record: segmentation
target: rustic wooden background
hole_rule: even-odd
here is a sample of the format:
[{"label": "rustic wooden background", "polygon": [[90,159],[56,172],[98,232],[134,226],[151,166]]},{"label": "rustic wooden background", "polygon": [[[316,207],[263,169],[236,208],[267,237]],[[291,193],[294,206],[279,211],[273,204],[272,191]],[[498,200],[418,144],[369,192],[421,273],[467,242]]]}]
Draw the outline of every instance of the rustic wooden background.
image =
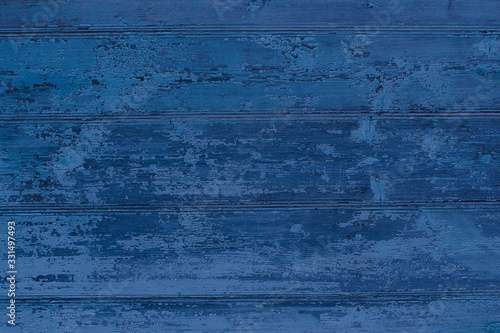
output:
[{"label": "rustic wooden background", "polygon": [[269,0],[138,1],[124,0],[2,0],[0,14],[0,212],[5,234],[7,220],[17,221],[18,283],[17,328],[0,327],[1,332],[223,332],[500,332],[500,37],[500,2],[496,0],[313,0],[303,1]]}]

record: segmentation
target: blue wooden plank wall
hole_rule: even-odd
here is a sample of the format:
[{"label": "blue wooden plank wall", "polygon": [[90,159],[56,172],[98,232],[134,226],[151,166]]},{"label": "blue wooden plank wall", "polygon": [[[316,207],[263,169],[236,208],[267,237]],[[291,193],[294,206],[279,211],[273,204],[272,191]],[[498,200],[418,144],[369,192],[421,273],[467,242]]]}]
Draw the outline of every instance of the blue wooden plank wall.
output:
[{"label": "blue wooden plank wall", "polygon": [[[127,0],[21,0],[0,2],[0,185],[2,296],[0,332],[500,332],[500,2],[496,0],[309,0],[305,1],[261,0],[135,1]],[[16,221],[17,281],[15,327],[7,324],[7,221]]]}]

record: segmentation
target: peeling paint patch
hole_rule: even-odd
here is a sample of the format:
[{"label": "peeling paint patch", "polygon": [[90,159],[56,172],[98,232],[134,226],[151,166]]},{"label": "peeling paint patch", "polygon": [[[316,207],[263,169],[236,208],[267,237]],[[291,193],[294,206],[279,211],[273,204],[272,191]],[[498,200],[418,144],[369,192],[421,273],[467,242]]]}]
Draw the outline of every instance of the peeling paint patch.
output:
[{"label": "peeling paint patch", "polygon": [[385,180],[371,176],[370,179],[370,184],[373,195],[373,200],[376,202],[380,202],[384,203],[387,202],[388,183]]},{"label": "peeling paint patch", "polygon": [[368,119],[364,119],[359,122],[359,126],[358,129],[351,131],[351,138],[356,141],[359,142],[364,141],[370,143],[373,141],[376,136],[376,125],[377,121],[376,120]]}]

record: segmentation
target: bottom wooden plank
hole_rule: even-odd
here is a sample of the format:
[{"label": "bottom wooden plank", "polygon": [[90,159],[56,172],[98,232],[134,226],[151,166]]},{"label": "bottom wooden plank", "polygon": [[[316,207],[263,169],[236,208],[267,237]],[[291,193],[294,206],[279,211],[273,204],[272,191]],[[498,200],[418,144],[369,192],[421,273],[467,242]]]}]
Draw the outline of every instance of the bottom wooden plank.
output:
[{"label": "bottom wooden plank", "polygon": [[[5,215],[1,217],[3,231],[7,233],[7,221],[16,221],[16,267],[18,271],[18,289],[20,297],[88,297],[101,296],[140,297],[267,295],[307,295],[415,293],[458,291],[465,292],[488,292],[500,290],[500,212],[496,206],[479,208],[472,205],[461,208],[455,206],[439,209],[398,207],[314,209],[305,207],[257,209],[216,209],[112,212],[90,212],[30,213]],[[0,255],[7,264],[7,238],[0,242],[5,250]]]},{"label": "bottom wooden plank", "polygon": [[48,299],[20,301],[18,313],[18,324],[10,332],[163,332],[348,332],[500,332],[500,304],[496,296],[460,298],[456,296],[431,299],[399,299],[395,298],[318,300],[312,299],[239,299],[172,299],[168,300],[150,299],[109,299],[103,300],[81,299],[58,301]]}]

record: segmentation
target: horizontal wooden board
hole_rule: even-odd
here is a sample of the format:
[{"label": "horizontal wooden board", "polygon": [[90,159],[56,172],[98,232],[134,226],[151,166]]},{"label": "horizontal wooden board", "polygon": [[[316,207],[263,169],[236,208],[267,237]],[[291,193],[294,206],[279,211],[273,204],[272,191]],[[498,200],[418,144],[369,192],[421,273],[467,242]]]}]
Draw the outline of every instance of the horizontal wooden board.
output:
[{"label": "horizontal wooden board", "polygon": [[498,209],[452,207],[436,209],[429,208],[409,209],[384,208],[360,209],[343,208],[324,210],[312,208],[278,209],[247,209],[231,210],[217,209],[161,210],[117,212],[81,212],[51,213],[42,211],[29,213],[1,214],[3,227],[9,221],[16,221],[18,297],[133,297],[222,296],[243,298],[279,296],[327,297],[383,297],[389,295],[396,297],[437,297],[451,293],[470,295],[494,295],[500,287],[500,229]]},{"label": "horizontal wooden board", "polygon": [[[11,332],[244,332],[500,332],[500,143],[500,2],[496,0],[318,0],[298,1],[276,0],[135,1],[103,0],[0,1],[0,225],[6,233],[8,221],[16,221],[17,325]],[[7,262],[7,251],[0,251],[0,259]],[[6,291],[8,282],[3,278],[0,285]],[[0,303],[7,305],[6,293]],[[7,249],[5,237],[0,246]]]},{"label": "horizontal wooden board", "polygon": [[500,98],[499,38],[479,33],[469,36],[410,34],[403,33],[370,35],[353,33],[319,35],[302,33],[280,34],[229,33],[220,35],[172,34],[101,36],[18,37],[0,39],[0,55],[3,60],[0,66],[0,116],[4,119],[42,115],[76,116],[182,114],[236,114],[341,113],[345,114],[374,113],[406,114],[410,113],[499,112]]},{"label": "horizontal wooden board", "polygon": [[245,301],[226,302],[219,300],[186,300],[182,301],[156,300],[117,300],[104,302],[78,300],[68,303],[46,300],[22,301],[18,311],[19,319],[19,327],[9,328],[9,332],[73,332],[77,333],[92,332],[100,333],[117,332],[268,332],[342,332],[350,333],[367,332],[417,332],[421,333],[440,332],[496,332],[500,329],[499,302],[498,297],[464,299],[459,297],[454,299],[446,298],[428,300],[396,301],[392,299],[381,299],[375,302],[365,301],[282,301],[264,300],[251,302]]},{"label": "horizontal wooden board", "polygon": [[214,203],[224,205],[290,203],[340,203],[344,202],[387,205],[406,203],[473,202],[498,202],[499,189],[499,118],[455,119],[421,118],[405,119],[377,118],[309,120],[290,118],[248,119],[223,119],[203,117],[186,121],[158,119],[126,122],[85,122],[5,123],[0,125],[2,164],[0,170],[0,207],[35,206],[105,207],[111,205],[148,205],[159,206],[209,204]]},{"label": "horizontal wooden board", "polygon": [[492,0],[471,1],[459,0],[450,1],[430,0],[383,0],[374,2],[368,1],[320,0],[298,1],[276,0],[217,0],[183,1],[179,2],[147,0],[143,1],[97,0],[55,0],[49,1],[19,0],[2,3],[0,28],[23,28],[27,31],[43,27],[128,27],[147,26],[160,27],[213,26],[217,29],[228,27],[237,27],[280,28],[285,27],[298,28],[306,26],[352,26],[360,28],[366,26],[377,27],[418,25],[425,26],[462,26],[499,27],[498,15],[500,8],[498,1]]}]

